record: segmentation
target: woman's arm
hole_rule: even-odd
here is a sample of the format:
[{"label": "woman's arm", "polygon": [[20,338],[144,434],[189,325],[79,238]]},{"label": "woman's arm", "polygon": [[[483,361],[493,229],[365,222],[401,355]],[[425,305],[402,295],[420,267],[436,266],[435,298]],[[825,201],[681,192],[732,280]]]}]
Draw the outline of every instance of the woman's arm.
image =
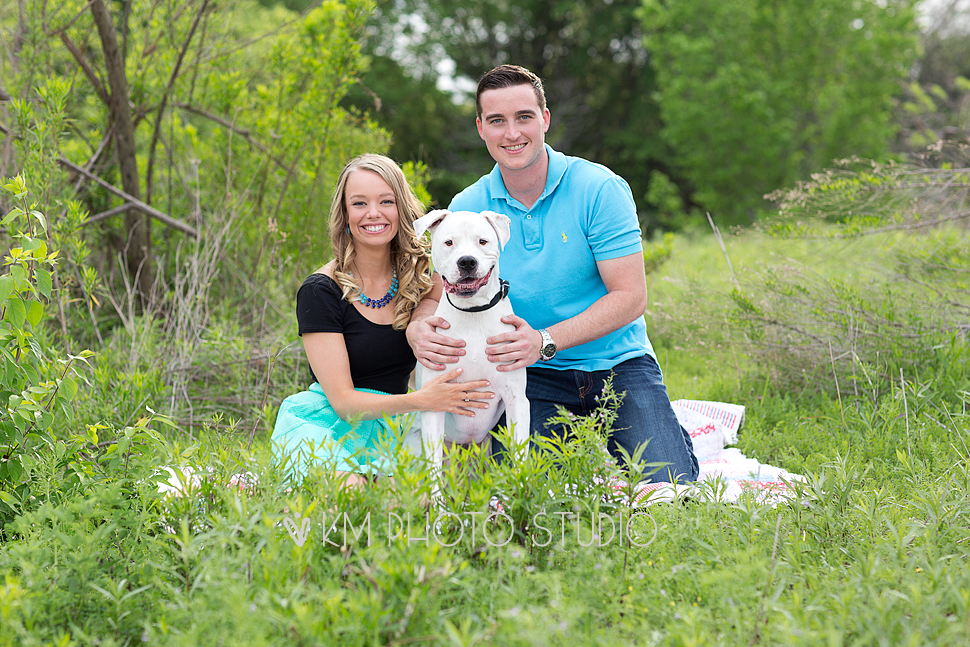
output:
[{"label": "woman's arm", "polygon": [[458,369],[437,376],[417,391],[405,394],[378,394],[356,391],[351,377],[349,359],[342,333],[306,333],[302,336],[305,350],[313,372],[331,405],[342,419],[347,420],[355,416],[365,419],[377,419],[385,414],[394,415],[415,411],[444,411],[461,415],[474,416],[472,409],[488,409],[488,400],[494,397],[494,393],[475,390],[485,388],[490,384],[486,380],[459,384],[452,381],[461,375]]}]

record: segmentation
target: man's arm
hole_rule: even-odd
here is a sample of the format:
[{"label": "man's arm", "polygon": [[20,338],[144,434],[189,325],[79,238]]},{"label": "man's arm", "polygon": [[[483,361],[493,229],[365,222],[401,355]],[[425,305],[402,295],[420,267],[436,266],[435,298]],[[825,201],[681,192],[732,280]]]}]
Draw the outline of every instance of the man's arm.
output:
[{"label": "man's arm", "polygon": [[[647,303],[646,282],[642,252],[597,262],[597,268],[608,292],[578,315],[547,328],[559,350],[576,346],[598,339],[643,316]],[[497,371],[511,371],[531,365],[539,360],[540,334],[521,318],[514,316],[503,318],[503,322],[514,325],[517,330],[489,338],[487,353],[491,362],[512,363],[497,367]]]},{"label": "man's arm", "polygon": [[442,294],[442,283],[436,271],[433,275],[433,291],[419,303],[412,314],[411,320],[406,330],[406,337],[417,359],[426,367],[433,370],[445,370],[445,363],[454,363],[458,361],[458,357],[465,354],[463,341],[437,333],[437,328],[449,329],[450,325],[444,318],[434,316]]}]

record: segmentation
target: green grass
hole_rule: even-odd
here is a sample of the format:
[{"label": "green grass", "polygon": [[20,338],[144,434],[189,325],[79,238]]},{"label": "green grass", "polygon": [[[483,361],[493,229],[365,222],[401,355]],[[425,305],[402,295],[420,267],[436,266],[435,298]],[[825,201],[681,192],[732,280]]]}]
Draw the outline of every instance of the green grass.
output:
[{"label": "green grass", "polygon": [[[736,503],[690,501],[650,506],[632,528],[657,538],[643,548],[591,536],[591,519],[601,513],[615,519],[632,511],[602,502],[603,489],[582,479],[578,496],[564,496],[565,484],[606,469],[593,448],[597,425],[592,421],[555,470],[538,462],[477,471],[473,455],[447,477],[448,510],[456,514],[487,513],[489,496],[499,493],[517,534],[501,547],[446,522],[439,529],[444,542],[387,538],[387,512],[420,519],[427,485],[421,465],[404,465],[394,481],[383,479],[367,489],[342,490],[322,471],[296,487],[274,468],[263,438],[246,451],[247,424],[234,433],[217,426],[202,433],[200,443],[142,438],[124,476],[91,480],[77,492],[21,516],[10,539],[0,546],[0,646],[37,644],[282,645],[820,645],[954,645],[970,643],[970,498],[970,430],[965,345],[942,343],[902,379],[882,364],[821,362],[818,371],[839,377],[839,390],[809,375],[801,384],[776,379],[731,318],[731,274],[714,238],[702,233],[675,238],[672,256],[650,276],[648,326],[672,396],[738,402],[748,407],[739,445],[746,454],[806,476],[792,503],[769,508],[746,499]],[[725,238],[741,287],[757,297],[755,275],[791,258],[827,278],[863,281],[878,273],[882,256],[866,252],[868,242],[780,241],[754,234]],[[158,463],[209,467],[211,475],[192,496],[159,500],[150,476]],[[371,514],[371,543],[336,533],[334,545],[324,542],[324,515],[337,511],[358,525]],[[536,547],[535,514],[568,520],[563,540]],[[312,519],[308,542],[298,548],[282,525],[284,517]],[[230,473],[255,471],[260,483],[251,493],[224,486]],[[426,536],[419,522],[414,537]]]}]

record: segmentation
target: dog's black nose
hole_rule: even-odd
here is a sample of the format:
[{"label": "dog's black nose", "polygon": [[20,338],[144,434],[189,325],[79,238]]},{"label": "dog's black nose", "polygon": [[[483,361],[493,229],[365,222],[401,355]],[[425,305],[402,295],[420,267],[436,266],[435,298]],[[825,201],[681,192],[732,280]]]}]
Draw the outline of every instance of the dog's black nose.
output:
[{"label": "dog's black nose", "polygon": [[472,256],[462,256],[457,260],[457,264],[458,268],[464,272],[472,272],[477,268],[478,262],[476,258]]}]

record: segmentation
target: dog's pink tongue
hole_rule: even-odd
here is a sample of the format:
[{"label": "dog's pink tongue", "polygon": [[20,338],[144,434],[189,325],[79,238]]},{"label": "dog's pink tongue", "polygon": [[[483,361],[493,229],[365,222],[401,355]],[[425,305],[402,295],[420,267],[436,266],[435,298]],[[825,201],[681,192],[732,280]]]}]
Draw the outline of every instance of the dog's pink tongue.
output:
[{"label": "dog's pink tongue", "polygon": [[472,281],[459,281],[458,283],[452,284],[442,277],[443,282],[443,286],[446,292],[454,294],[460,291],[466,292],[472,290],[476,291],[482,288],[487,282],[491,274],[491,270],[485,277]]}]

